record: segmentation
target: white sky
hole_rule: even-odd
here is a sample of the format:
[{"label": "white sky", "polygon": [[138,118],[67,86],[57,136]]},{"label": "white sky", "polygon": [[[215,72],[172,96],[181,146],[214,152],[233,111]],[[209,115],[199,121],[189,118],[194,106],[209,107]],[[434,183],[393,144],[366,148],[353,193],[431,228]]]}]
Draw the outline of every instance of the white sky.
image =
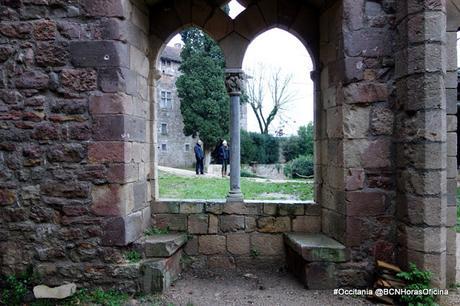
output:
[{"label": "white sky", "polygon": [[[284,126],[284,132],[287,134],[295,134],[299,126],[306,125],[308,122],[313,121],[313,83],[310,78],[310,72],[313,68],[310,56],[301,42],[295,37],[286,31],[278,29],[272,29],[261,34],[250,44],[245,55],[243,65],[243,70],[249,70],[253,67],[258,66],[260,62],[265,66],[280,67],[284,72],[293,74],[293,79],[290,87],[291,91],[296,93],[296,99],[290,103],[283,115],[284,119],[288,122]],[[257,121],[250,107],[248,105],[248,129],[251,131],[259,131]],[[234,19],[244,8],[234,0],[229,3],[230,7],[230,11],[229,15]],[[167,45],[173,45],[181,42],[180,35],[176,35]],[[460,68],[460,40],[457,40],[457,49],[458,65]],[[271,128],[271,133],[280,127],[280,122],[273,122]],[[268,91],[265,95],[268,106],[270,102]],[[460,39],[460,31],[456,36]]]}]

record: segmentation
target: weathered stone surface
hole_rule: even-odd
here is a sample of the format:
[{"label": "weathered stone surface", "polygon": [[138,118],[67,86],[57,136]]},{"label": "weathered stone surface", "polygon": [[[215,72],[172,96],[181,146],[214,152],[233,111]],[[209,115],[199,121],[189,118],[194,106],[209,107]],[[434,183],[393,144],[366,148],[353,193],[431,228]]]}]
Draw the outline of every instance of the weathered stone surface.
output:
[{"label": "weathered stone surface", "polygon": [[226,270],[235,268],[235,261],[233,257],[227,256],[217,256],[213,255],[215,256],[209,256],[207,262],[209,270],[210,269],[222,269]]},{"label": "weathered stone surface", "polygon": [[86,15],[91,16],[116,17],[123,17],[123,8],[122,1],[118,0],[82,0],[82,6],[84,11]]},{"label": "weathered stone surface", "polygon": [[70,42],[70,51],[72,64],[76,67],[129,67],[128,58],[128,47],[122,43],[106,41],[90,41],[86,42]]},{"label": "weathered stone surface", "polygon": [[62,66],[66,64],[69,59],[69,53],[66,48],[68,47],[66,43],[41,43],[37,45],[36,54],[35,58],[38,65],[41,66]]},{"label": "weathered stone surface", "polygon": [[37,71],[30,70],[22,73],[20,77],[16,80],[16,85],[18,88],[33,89],[42,89],[47,87],[49,82],[49,76],[41,72]]},{"label": "weathered stone surface", "polygon": [[245,218],[244,216],[232,215],[224,215],[220,217],[220,230],[223,232],[232,232],[242,230],[246,229],[245,228]]},{"label": "weathered stone surface", "polygon": [[79,92],[93,90],[97,89],[97,79],[96,72],[91,69],[63,69],[60,76],[61,80],[61,84],[65,87]]},{"label": "weathered stone surface", "polygon": [[262,232],[273,232],[271,233],[280,232],[287,232],[291,230],[291,222],[290,217],[262,217],[257,220],[257,226],[259,231]]},{"label": "weathered stone surface", "polygon": [[227,249],[231,254],[238,255],[245,255],[249,254],[250,250],[250,246],[249,235],[247,234],[230,234],[228,235],[227,236]]},{"label": "weathered stone surface", "polygon": [[264,256],[283,255],[284,251],[283,238],[281,234],[272,234],[256,233],[252,233],[251,236],[251,250],[253,250]]},{"label": "weathered stone surface", "polygon": [[312,233],[316,233],[320,232],[321,228],[321,218],[318,216],[296,216],[296,217],[292,219],[292,231],[297,232]]},{"label": "weathered stone surface", "polygon": [[75,283],[69,283],[71,284],[67,284],[57,287],[51,288],[47,286],[43,285],[39,285],[34,287],[33,290],[35,298],[40,299],[63,299],[72,296],[76,291],[77,287]]},{"label": "weathered stone surface", "polygon": [[227,214],[248,215],[253,215],[257,214],[258,209],[257,205],[244,203],[238,203],[226,203],[223,208],[223,212]]},{"label": "weathered stone surface", "polygon": [[200,203],[181,203],[180,206],[180,213],[183,214],[191,214],[202,213],[204,210],[204,204]]},{"label": "weathered stone surface", "polygon": [[154,225],[160,228],[169,228],[170,230],[181,231],[186,231],[187,229],[187,217],[186,215],[174,214],[156,214],[153,218]]},{"label": "weathered stone surface", "polygon": [[157,235],[145,237],[141,241],[137,242],[144,251],[146,258],[163,257],[169,257],[172,255],[185,244],[187,240],[187,236],[184,234],[160,234],[162,235]]},{"label": "weathered stone surface", "polygon": [[285,242],[290,247],[298,254],[302,256],[304,260],[313,262],[317,261],[322,262],[345,262],[348,258],[348,253],[345,246],[330,238],[322,234],[287,233],[289,234],[285,234]]},{"label": "weathered stone surface", "polygon": [[151,294],[161,292],[168,288],[171,284],[171,283],[177,279],[181,271],[181,267],[180,260],[182,254],[181,250],[172,256],[168,258],[164,259],[160,259],[150,260],[143,263],[141,267],[142,279],[142,289],[145,294]]},{"label": "weathered stone surface", "polygon": [[203,236],[199,236],[199,253],[202,254],[208,255],[217,254],[221,254],[225,253],[226,249],[226,238],[225,236],[215,235],[201,235]]},{"label": "weathered stone surface", "polygon": [[192,234],[206,234],[208,231],[208,225],[209,219],[207,214],[194,214],[189,216],[188,217],[188,232]]}]

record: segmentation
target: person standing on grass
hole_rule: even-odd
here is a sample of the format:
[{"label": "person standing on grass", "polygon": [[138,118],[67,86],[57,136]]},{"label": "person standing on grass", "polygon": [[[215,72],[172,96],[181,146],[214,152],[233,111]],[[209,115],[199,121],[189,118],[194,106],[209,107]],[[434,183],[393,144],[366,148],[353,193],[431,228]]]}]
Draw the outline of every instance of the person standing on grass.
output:
[{"label": "person standing on grass", "polygon": [[196,174],[199,175],[199,174],[203,175],[204,173],[204,159],[203,142],[200,140],[199,139],[194,148],[194,150],[196,161]]},{"label": "person standing on grass", "polygon": [[230,153],[228,145],[226,140],[223,140],[222,144],[219,149],[219,159],[221,163],[222,167],[221,171],[222,173],[222,177],[225,177],[227,174],[227,166],[229,163]]}]

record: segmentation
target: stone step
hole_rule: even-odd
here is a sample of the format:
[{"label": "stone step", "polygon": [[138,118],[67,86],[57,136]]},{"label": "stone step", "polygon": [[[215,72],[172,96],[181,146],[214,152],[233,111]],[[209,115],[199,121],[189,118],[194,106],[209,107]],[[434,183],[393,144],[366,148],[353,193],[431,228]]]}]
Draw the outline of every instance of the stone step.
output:
[{"label": "stone step", "polygon": [[167,258],[161,258],[145,260],[141,265],[141,269],[143,292],[147,294],[161,293],[169,287],[173,281],[177,280],[178,277],[182,270],[181,263],[182,250],[179,250],[171,256]]},{"label": "stone step", "polygon": [[289,247],[306,261],[313,262],[344,262],[348,260],[348,251],[345,246],[333,239],[326,236],[326,235],[319,233],[307,234],[309,233],[285,233],[285,242]]},{"label": "stone step", "polygon": [[334,240],[322,234],[292,233],[285,233],[286,253],[286,261],[288,270],[296,276],[307,288],[316,290],[323,289],[334,289],[340,284],[336,266],[342,262],[348,261],[349,256],[349,252],[346,247]]},{"label": "stone step", "polygon": [[145,258],[166,258],[171,256],[177,252],[182,246],[184,246],[187,240],[187,235],[184,233],[173,233],[169,234],[161,234],[143,237],[136,242],[134,247],[142,253],[143,253]]}]

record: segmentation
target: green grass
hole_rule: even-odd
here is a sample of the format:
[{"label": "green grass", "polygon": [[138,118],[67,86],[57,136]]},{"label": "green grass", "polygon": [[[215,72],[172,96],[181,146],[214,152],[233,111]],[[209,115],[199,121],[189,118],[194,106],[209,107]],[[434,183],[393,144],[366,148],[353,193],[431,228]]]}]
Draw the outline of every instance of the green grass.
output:
[{"label": "green grass", "polygon": [[144,234],[147,236],[161,235],[164,234],[168,234],[170,231],[169,227],[161,229],[162,228],[151,227],[144,231]]},{"label": "green grass", "polygon": [[[193,199],[223,199],[227,196],[229,189],[229,179],[197,177],[184,177],[170,174],[160,171],[159,175],[160,193],[160,198]],[[271,200],[291,198],[289,199],[308,200],[313,199],[313,184],[304,181],[280,183],[262,182],[258,182],[248,178],[241,178],[241,188],[244,195],[245,199]]]}]

